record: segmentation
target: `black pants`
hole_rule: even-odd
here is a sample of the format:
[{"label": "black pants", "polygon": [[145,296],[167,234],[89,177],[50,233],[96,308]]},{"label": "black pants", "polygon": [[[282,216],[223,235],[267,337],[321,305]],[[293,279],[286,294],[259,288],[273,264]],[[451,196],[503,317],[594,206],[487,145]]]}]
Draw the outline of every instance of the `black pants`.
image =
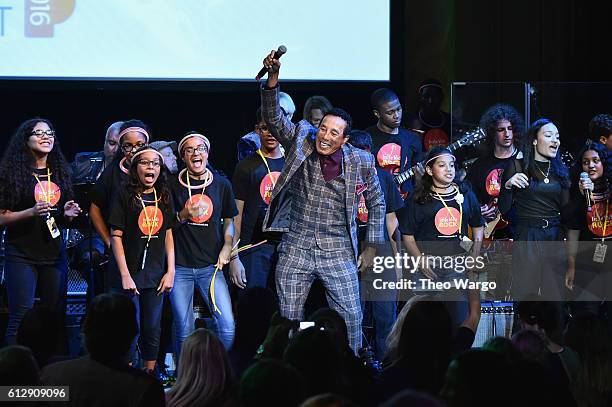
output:
[{"label": "black pants", "polygon": [[531,226],[517,221],[516,230],[516,238],[513,245],[512,260],[511,293],[514,300],[520,300],[529,295],[539,295],[543,300],[554,301],[562,301],[564,297],[563,284],[565,272],[567,268],[567,260],[565,247],[560,234],[560,229],[559,225],[544,227]]},{"label": "black pants", "polygon": [[131,299],[136,307],[139,332],[132,345],[130,356],[134,356],[137,340],[138,342],[141,355],[141,359],[146,361],[157,360],[161,330],[161,314],[164,295],[158,295],[155,288],[148,289],[139,289],[140,295],[133,294],[128,291],[120,289],[112,289],[113,292],[124,295]]},{"label": "black pants", "polygon": [[30,308],[34,307],[35,293],[38,292],[41,304],[56,310],[62,320],[66,309],[65,308],[67,265],[66,259],[62,256],[55,264],[47,265],[39,265],[29,264],[9,257],[5,258],[5,273],[9,313],[9,318],[6,333],[6,344],[15,344],[17,331],[23,317]]}]

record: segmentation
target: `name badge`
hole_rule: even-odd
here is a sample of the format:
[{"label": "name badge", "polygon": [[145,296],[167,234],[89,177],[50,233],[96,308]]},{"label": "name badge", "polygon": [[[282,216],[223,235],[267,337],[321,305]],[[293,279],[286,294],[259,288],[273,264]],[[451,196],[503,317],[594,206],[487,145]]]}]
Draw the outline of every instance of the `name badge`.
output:
[{"label": "name badge", "polygon": [[607,245],[603,243],[597,243],[595,249],[593,257],[593,261],[598,263],[602,263],[604,262],[607,249]]},{"label": "name badge", "polygon": [[461,238],[460,245],[461,248],[468,252],[470,251],[473,245],[473,241],[466,236],[462,236]]},{"label": "name badge", "polygon": [[48,228],[51,235],[54,239],[60,236],[60,231],[58,227],[54,218],[55,217],[49,217],[47,218],[46,223]]}]

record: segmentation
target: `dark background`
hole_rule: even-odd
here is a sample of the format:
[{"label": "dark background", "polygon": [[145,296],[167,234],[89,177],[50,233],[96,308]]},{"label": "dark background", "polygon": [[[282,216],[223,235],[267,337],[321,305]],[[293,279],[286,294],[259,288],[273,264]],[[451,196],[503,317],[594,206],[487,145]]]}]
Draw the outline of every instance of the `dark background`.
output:
[{"label": "dark background", "polygon": [[[558,122],[563,142],[577,147],[586,135],[589,118],[598,112],[612,112],[612,84],[592,82],[610,82],[610,6],[603,2],[526,0],[460,0],[391,1],[391,83],[351,82],[284,82],[281,89],[291,95],[298,107],[294,119],[300,119],[304,101],[313,94],[326,95],[334,105],[347,109],[353,116],[357,129],[374,123],[369,103],[370,92],[381,86],[392,87],[402,98],[407,112],[416,109],[416,86],[423,78],[438,77],[448,90],[453,81],[480,82],[529,82],[535,84],[540,113]],[[101,149],[106,128],[112,121],[139,118],[151,126],[154,140],[178,140],[187,130],[196,129],[208,135],[212,143],[210,162],[230,175],[236,162],[235,141],[253,128],[259,100],[258,87],[256,81],[234,82],[109,82],[0,80],[0,149],[21,121],[34,116],[49,118],[55,126],[64,152],[70,161],[76,152]],[[485,104],[503,101],[506,92],[504,85],[493,85]],[[267,36],[262,42],[262,60],[266,50],[274,48],[284,41]],[[320,63],[339,63],[333,59],[334,40],[330,30],[330,42],[319,45],[328,49],[330,57]],[[261,61],[253,61],[254,74],[259,68]],[[355,29],[375,30],[377,28],[364,26]],[[532,119],[537,116],[532,105]]]}]

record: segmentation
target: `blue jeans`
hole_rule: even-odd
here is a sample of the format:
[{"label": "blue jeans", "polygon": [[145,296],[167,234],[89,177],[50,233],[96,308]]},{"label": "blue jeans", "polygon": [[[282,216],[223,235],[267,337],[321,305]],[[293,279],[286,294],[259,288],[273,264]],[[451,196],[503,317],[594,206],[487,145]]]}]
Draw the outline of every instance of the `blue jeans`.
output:
[{"label": "blue jeans", "polygon": [[[245,254],[241,254],[241,258],[245,271],[246,282],[247,289],[253,287],[258,287],[269,288],[275,291],[275,287],[273,275],[278,258],[278,254],[276,250],[277,245],[266,243],[251,250],[247,250]],[[239,297],[247,290],[238,290]]]},{"label": "blue jeans", "polygon": [[197,285],[215,321],[217,335],[227,350],[231,347],[234,337],[235,327],[231,301],[227,284],[222,271],[218,271],[215,280],[215,294],[216,304],[220,312],[214,310],[209,292],[211,280],[215,269],[214,265],[201,268],[189,268],[176,265],[174,285],[170,294],[170,298],[176,331],[176,355],[178,360],[183,342],[194,330],[195,319],[193,309],[194,288]]},{"label": "blue jeans", "polygon": [[9,258],[5,258],[5,273],[9,312],[9,316],[5,339],[8,346],[16,343],[16,334],[22,319],[28,310],[32,308],[34,304],[35,294],[38,288],[41,304],[57,311],[60,318],[64,318],[65,307],[67,265],[65,257],[61,257],[56,264],[48,265],[36,265],[14,261]]}]

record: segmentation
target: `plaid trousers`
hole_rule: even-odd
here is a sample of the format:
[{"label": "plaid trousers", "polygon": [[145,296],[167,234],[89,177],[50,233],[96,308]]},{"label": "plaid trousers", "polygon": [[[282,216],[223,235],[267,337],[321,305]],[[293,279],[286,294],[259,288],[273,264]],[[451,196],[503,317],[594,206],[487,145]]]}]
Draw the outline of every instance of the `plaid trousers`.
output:
[{"label": "plaid trousers", "polygon": [[279,247],[279,259],[276,270],[276,283],[280,304],[281,315],[292,320],[303,320],[304,304],[306,300],[311,286],[316,278],[320,279],[325,287],[327,300],[331,308],[337,311],[345,320],[347,327],[350,347],[356,352],[361,346],[361,333],[362,312],[360,304],[358,276],[357,268],[352,250],[332,251],[323,251],[315,245],[310,249],[301,248],[284,241]]}]

